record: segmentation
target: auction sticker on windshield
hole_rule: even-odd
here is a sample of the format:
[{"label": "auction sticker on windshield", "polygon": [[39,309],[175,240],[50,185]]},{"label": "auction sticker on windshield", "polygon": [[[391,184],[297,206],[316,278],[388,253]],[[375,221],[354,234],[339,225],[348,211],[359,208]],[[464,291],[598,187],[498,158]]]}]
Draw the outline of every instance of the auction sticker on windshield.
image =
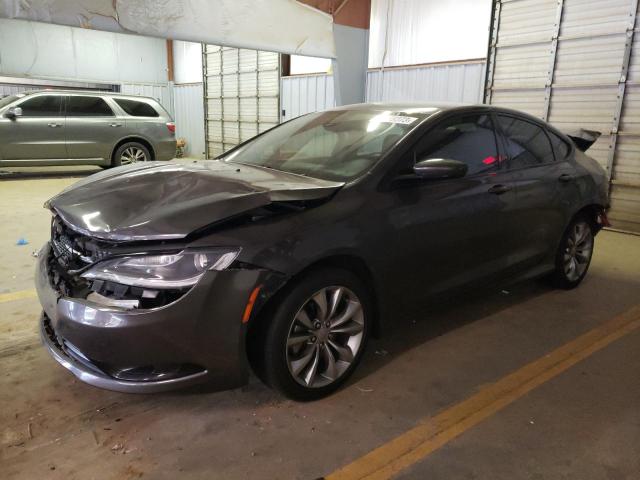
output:
[{"label": "auction sticker on windshield", "polygon": [[415,117],[403,116],[386,116],[381,119],[381,122],[389,123],[402,124],[408,125],[411,124],[417,120],[417,118]]}]

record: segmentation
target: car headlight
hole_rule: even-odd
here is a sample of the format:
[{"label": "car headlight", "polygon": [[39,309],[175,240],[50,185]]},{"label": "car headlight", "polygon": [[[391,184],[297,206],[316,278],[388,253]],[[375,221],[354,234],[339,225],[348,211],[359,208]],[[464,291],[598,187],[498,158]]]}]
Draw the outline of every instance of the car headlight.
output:
[{"label": "car headlight", "polygon": [[140,255],[123,256],[100,262],[81,275],[84,279],[110,281],[131,286],[160,289],[174,288],[185,288],[194,285],[207,270],[224,270],[230,266],[240,253],[240,248],[221,248],[198,251],[191,251],[187,250],[174,254]]}]

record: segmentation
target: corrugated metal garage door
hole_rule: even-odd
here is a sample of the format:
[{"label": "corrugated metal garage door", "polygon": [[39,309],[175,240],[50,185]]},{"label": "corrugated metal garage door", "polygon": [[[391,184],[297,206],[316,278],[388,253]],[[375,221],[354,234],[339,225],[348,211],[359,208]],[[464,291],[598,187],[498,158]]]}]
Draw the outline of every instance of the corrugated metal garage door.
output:
[{"label": "corrugated metal garage door", "polygon": [[640,232],[640,35],[635,35],[638,0],[500,0],[495,2],[492,35],[485,95],[486,102],[523,110],[547,120],[564,131],[582,128],[600,131],[602,136],[589,152],[607,170],[611,180],[611,202],[610,219],[616,228]]},{"label": "corrugated metal garage door", "polygon": [[236,145],[279,123],[279,53],[205,45],[203,52],[203,64],[205,83],[205,111],[208,158],[213,158]]}]

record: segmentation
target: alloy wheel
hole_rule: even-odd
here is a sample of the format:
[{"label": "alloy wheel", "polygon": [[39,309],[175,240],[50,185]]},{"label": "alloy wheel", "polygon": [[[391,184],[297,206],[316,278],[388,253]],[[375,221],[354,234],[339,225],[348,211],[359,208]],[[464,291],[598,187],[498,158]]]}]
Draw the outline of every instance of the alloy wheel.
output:
[{"label": "alloy wheel", "polygon": [[578,280],[584,273],[588,267],[593,251],[593,235],[591,229],[587,223],[582,220],[574,224],[567,238],[563,259],[564,272],[569,281],[574,282]]},{"label": "alloy wheel", "polygon": [[126,165],[135,163],[147,160],[145,151],[140,148],[135,146],[130,146],[123,151],[120,160],[122,165]]},{"label": "alloy wheel", "polygon": [[292,321],[286,344],[286,357],[289,370],[296,382],[307,388],[319,388],[329,385],[344,375],[355,360],[362,346],[364,335],[365,322],[362,304],[356,295],[347,288],[339,286],[330,286],[322,289],[306,300]]}]

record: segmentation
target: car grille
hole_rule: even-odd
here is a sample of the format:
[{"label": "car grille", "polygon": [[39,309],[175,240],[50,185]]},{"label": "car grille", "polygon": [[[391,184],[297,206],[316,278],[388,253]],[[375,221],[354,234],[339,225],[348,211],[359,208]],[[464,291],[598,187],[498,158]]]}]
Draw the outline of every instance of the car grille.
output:
[{"label": "car grille", "polygon": [[86,236],[78,233],[73,230],[61,220],[59,216],[54,215],[51,227],[51,255],[48,260],[50,283],[58,292],[65,296],[75,296],[79,293],[87,293],[89,284],[75,274],[102,257],[101,253],[96,247],[93,240]]},{"label": "car grille", "polygon": [[51,243],[54,254],[60,265],[69,270],[74,270],[82,268],[87,265],[94,262],[92,253],[86,247],[87,237],[74,231],[63,222],[58,215],[53,217],[51,228]]},{"label": "car grille", "polygon": [[190,289],[163,289],[159,291],[153,291],[138,287],[101,280],[87,281],[80,275],[94,264],[114,253],[114,246],[108,243],[77,232],[66,224],[58,215],[54,214],[51,227],[50,255],[48,259],[48,268],[50,284],[60,295],[66,297],[87,299],[88,295],[93,292],[105,297],[116,300],[134,300],[138,302],[136,308],[154,308],[169,304],[183,296]]}]

